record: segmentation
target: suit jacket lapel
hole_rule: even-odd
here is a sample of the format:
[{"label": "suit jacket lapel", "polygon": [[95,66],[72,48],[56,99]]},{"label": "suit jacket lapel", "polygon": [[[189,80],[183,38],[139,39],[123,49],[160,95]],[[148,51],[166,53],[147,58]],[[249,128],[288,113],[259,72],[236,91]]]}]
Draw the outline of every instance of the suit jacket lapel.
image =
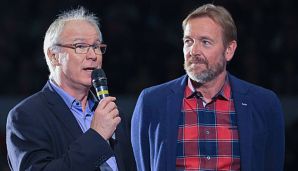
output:
[{"label": "suit jacket lapel", "polygon": [[252,106],[251,102],[249,98],[248,88],[239,80],[233,76],[229,75],[230,82],[232,87],[232,96],[233,94],[235,108],[237,115],[238,128],[240,141],[240,152],[241,168],[247,170],[251,170],[252,152],[252,128]]},{"label": "suit jacket lapel", "polygon": [[118,129],[116,129],[115,134],[116,135],[115,138],[117,139],[110,138],[109,141],[110,145],[114,152],[115,157],[117,162],[117,166],[119,170],[124,170],[125,166],[124,168],[124,163],[122,162],[126,160],[121,156],[122,151],[123,153],[122,149],[119,148],[121,148],[118,144],[118,139],[117,141],[119,133],[117,132],[119,132]]},{"label": "suit jacket lapel", "polygon": [[167,159],[166,170],[170,171],[175,170],[176,170],[176,154],[178,130],[178,125],[179,117],[181,116],[182,98],[183,100],[184,91],[187,80],[188,77],[184,76],[183,77],[177,80],[175,84],[174,83],[172,87],[170,87],[170,92],[168,96],[167,95],[166,108],[166,127],[167,125],[166,132],[166,144],[165,142],[166,148],[166,155]]},{"label": "suit jacket lapel", "polygon": [[57,118],[65,127],[75,138],[81,135],[82,133],[82,131],[74,116],[73,115],[63,100],[51,87],[49,82],[47,82],[47,83],[42,90],[45,97],[45,100],[48,101],[48,106],[52,112]]},{"label": "suit jacket lapel", "polygon": [[121,170],[119,171],[125,170],[125,166],[123,162],[124,161],[126,160],[121,156],[123,155],[121,155],[124,150],[125,152],[125,149],[121,149],[121,148],[118,143],[118,139],[120,135],[120,130],[118,129],[116,129],[115,134],[115,138],[117,139],[110,138],[109,141],[111,148],[113,149],[117,164],[118,170]]},{"label": "suit jacket lapel", "polygon": [[135,161],[133,157],[133,153],[131,144],[130,139],[130,129],[129,125],[130,123],[130,119],[126,114],[122,113],[120,113],[121,121],[116,130],[115,131],[114,137],[109,139],[109,142],[112,149],[113,149],[119,171],[131,170],[135,170],[136,166],[135,165]]}]

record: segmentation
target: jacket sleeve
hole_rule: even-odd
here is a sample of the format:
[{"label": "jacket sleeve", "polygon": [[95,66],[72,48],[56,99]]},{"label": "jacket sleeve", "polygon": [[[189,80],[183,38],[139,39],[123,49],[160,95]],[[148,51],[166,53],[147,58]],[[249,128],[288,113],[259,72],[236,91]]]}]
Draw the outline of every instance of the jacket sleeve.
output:
[{"label": "jacket sleeve", "polygon": [[148,107],[145,106],[149,105],[145,103],[146,91],[145,89],[140,95],[138,99],[133,113],[131,125],[131,138],[133,150],[137,166],[138,171],[149,171],[151,170],[150,165],[150,153],[149,138],[148,134],[149,124],[149,120],[150,112]]},{"label": "jacket sleeve", "polygon": [[[113,155],[112,150],[108,144],[97,132],[92,129],[90,129],[84,133],[70,144],[66,146],[52,138],[50,134],[55,134],[54,129],[51,132],[44,127],[45,122],[37,117],[32,117],[27,110],[25,111],[19,108],[16,108],[11,111],[8,116],[6,128],[6,139],[9,163],[12,170],[31,170],[29,171],[41,170],[48,171],[46,170],[66,171],[70,170],[74,171],[79,170],[94,170],[100,166],[105,161]],[[58,156],[54,154],[57,148],[65,148],[67,149],[65,153]],[[42,116],[44,113],[40,113]]]}]

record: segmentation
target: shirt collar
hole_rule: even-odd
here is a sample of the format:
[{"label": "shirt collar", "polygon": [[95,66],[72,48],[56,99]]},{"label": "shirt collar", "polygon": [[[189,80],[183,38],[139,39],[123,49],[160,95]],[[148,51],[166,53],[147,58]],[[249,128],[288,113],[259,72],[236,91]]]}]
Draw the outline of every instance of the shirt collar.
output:
[{"label": "shirt collar", "polygon": [[[228,76],[226,76],[225,82],[221,89],[220,90],[212,99],[221,98],[228,100],[231,99],[231,88]],[[185,96],[187,98],[191,98],[195,97],[200,98],[202,97],[202,94],[200,92],[196,91],[190,79],[191,78],[188,78],[188,82],[186,87]]]},{"label": "shirt collar", "polygon": [[[76,103],[80,103],[80,101],[76,99],[63,90],[62,88],[57,85],[51,80],[49,80],[49,82],[52,87],[63,100],[65,102],[69,109],[72,109]],[[95,104],[96,104],[96,100],[92,98],[95,95],[91,94],[92,92],[89,93],[88,98],[88,104],[90,109],[93,109]]]}]

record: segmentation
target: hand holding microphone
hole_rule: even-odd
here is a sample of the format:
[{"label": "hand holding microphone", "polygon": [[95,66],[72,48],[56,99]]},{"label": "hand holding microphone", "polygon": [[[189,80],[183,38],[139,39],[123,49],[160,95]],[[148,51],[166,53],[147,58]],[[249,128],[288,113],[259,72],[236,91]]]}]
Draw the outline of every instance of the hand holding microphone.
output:
[{"label": "hand holding microphone", "polygon": [[98,105],[95,110],[93,118],[91,124],[91,128],[95,130],[106,140],[107,140],[112,137],[113,134],[121,120],[119,116],[119,112],[118,110],[115,102],[116,98],[114,97],[109,97],[108,89],[107,84],[107,79],[103,70],[101,69],[95,69],[92,73],[92,83],[96,91],[98,97],[100,101]]}]

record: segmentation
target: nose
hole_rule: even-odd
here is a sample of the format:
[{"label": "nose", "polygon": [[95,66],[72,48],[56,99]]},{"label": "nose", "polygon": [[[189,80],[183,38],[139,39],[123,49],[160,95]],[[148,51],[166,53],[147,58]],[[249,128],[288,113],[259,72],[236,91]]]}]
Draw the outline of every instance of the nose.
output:
[{"label": "nose", "polygon": [[190,55],[193,55],[191,56],[201,54],[201,47],[199,43],[195,42],[194,42],[190,48]]},{"label": "nose", "polygon": [[96,56],[94,49],[91,47],[90,46],[86,55],[87,59],[89,59],[96,60],[98,56],[97,54]]}]

